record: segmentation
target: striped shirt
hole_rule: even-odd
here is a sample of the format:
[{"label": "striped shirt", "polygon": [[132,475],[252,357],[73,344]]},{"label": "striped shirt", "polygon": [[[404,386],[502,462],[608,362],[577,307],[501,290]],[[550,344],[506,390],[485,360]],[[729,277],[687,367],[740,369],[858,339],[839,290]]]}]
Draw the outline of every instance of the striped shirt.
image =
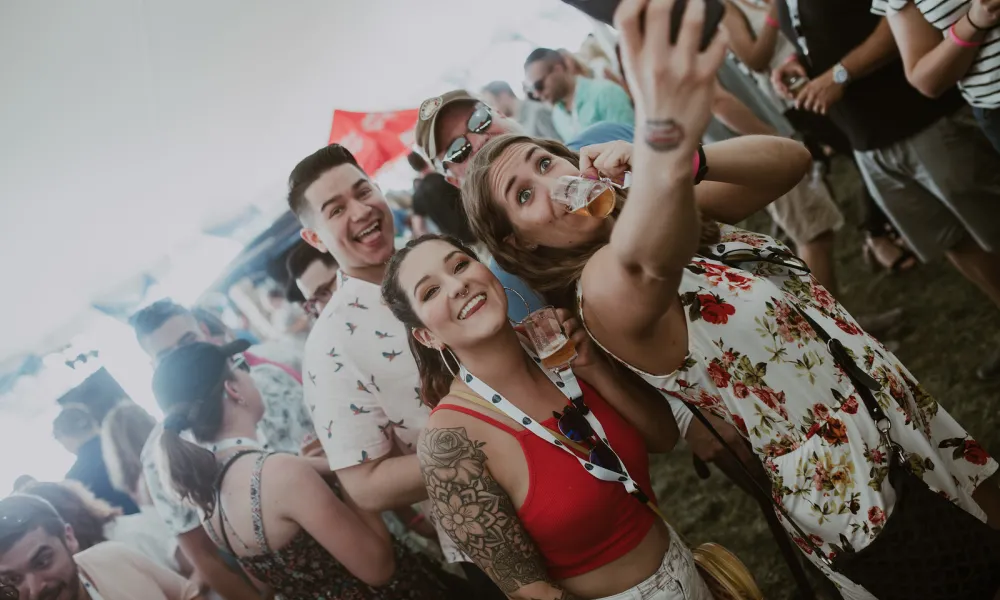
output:
[{"label": "striped shirt", "polygon": [[[974,61],[963,79],[959,80],[959,86],[967,102],[973,106],[991,109],[1000,107],[1000,28],[993,28],[987,34]],[[943,36],[947,34],[948,28],[965,16],[971,4],[971,0],[915,0],[915,4],[926,20],[941,31]],[[872,13],[889,16],[903,9],[910,0],[873,0]]]}]

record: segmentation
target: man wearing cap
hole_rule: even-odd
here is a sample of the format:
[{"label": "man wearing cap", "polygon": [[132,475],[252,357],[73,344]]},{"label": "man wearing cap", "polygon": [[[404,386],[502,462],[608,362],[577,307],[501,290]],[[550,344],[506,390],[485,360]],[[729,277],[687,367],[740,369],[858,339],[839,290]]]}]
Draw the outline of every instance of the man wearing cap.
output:
[{"label": "man wearing cap", "polygon": [[30,495],[16,494],[0,500],[0,599],[13,600],[195,600],[201,597],[195,584],[118,542],[103,542],[81,552],[73,529],[46,500]]}]

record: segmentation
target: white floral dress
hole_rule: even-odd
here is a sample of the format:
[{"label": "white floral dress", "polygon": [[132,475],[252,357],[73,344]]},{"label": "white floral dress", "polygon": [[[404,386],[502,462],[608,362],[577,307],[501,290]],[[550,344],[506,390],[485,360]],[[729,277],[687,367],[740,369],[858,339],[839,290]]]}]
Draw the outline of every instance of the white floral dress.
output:
[{"label": "white floral dress", "polygon": [[[773,497],[830,558],[849,547],[859,551],[875,539],[892,510],[896,495],[887,480],[888,458],[873,422],[848,377],[835,364],[824,343],[792,306],[799,308],[845,346],[857,361],[883,388],[873,394],[892,422],[891,437],[906,450],[911,468],[932,488],[980,519],[986,516],[970,497],[975,488],[996,471],[998,464],[916,381],[899,360],[863,330],[845,309],[812,277],[786,267],[764,262],[743,263],[746,270],[732,268],[710,259],[696,256],[684,271],[679,291],[687,322],[689,351],[682,368],[664,377],[636,371],[662,392],[702,407],[734,425],[749,441],[771,477]],[[725,226],[716,255],[739,249],[786,248],[770,237]],[[845,598],[874,598],[868,592],[826,567],[808,544],[786,523],[789,533],[811,560],[842,588]]]}]

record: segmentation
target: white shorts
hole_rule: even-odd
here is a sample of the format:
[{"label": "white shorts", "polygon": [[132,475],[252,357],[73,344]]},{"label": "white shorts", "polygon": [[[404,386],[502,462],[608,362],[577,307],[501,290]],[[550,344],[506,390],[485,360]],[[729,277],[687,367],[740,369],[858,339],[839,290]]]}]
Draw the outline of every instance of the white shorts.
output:
[{"label": "white shorts", "polygon": [[647,579],[635,586],[621,593],[606,597],[599,600],[713,600],[710,592],[698,573],[690,550],[671,527],[670,530],[671,536],[670,547],[664,556],[659,569]]}]

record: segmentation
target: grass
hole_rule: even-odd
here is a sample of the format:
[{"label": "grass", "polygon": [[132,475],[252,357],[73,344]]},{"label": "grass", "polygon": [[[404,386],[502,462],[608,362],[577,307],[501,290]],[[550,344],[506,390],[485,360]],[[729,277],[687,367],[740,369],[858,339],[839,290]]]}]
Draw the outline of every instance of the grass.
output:
[{"label": "grass", "polygon": [[[1000,386],[977,381],[974,368],[1000,346],[1000,313],[985,295],[965,280],[944,260],[897,275],[872,273],[861,257],[862,234],[857,230],[862,208],[861,181],[850,160],[835,160],[831,181],[848,224],[838,233],[836,252],[839,286],[838,299],[854,314],[874,313],[902,306],[906,312],[903,325],[886,337],[899,341],[902,347],[896,354],[932,395],[988,450],[1000,452],[1000,418],[996,403]],[[791,600],[797,590],[756,503],[736,488],[722,473],[714,469],[710,480],[699,480],[692,469],[690,452],[682,445],[669,455],[654,458],[651,466],[655,491],[671,523],[693,545],[708,541],[720,543],[736,553],[754,574],[768,600]],[[755,216],[746,227],[759,231],[770,232],[770,223],[765,215]]]}]

